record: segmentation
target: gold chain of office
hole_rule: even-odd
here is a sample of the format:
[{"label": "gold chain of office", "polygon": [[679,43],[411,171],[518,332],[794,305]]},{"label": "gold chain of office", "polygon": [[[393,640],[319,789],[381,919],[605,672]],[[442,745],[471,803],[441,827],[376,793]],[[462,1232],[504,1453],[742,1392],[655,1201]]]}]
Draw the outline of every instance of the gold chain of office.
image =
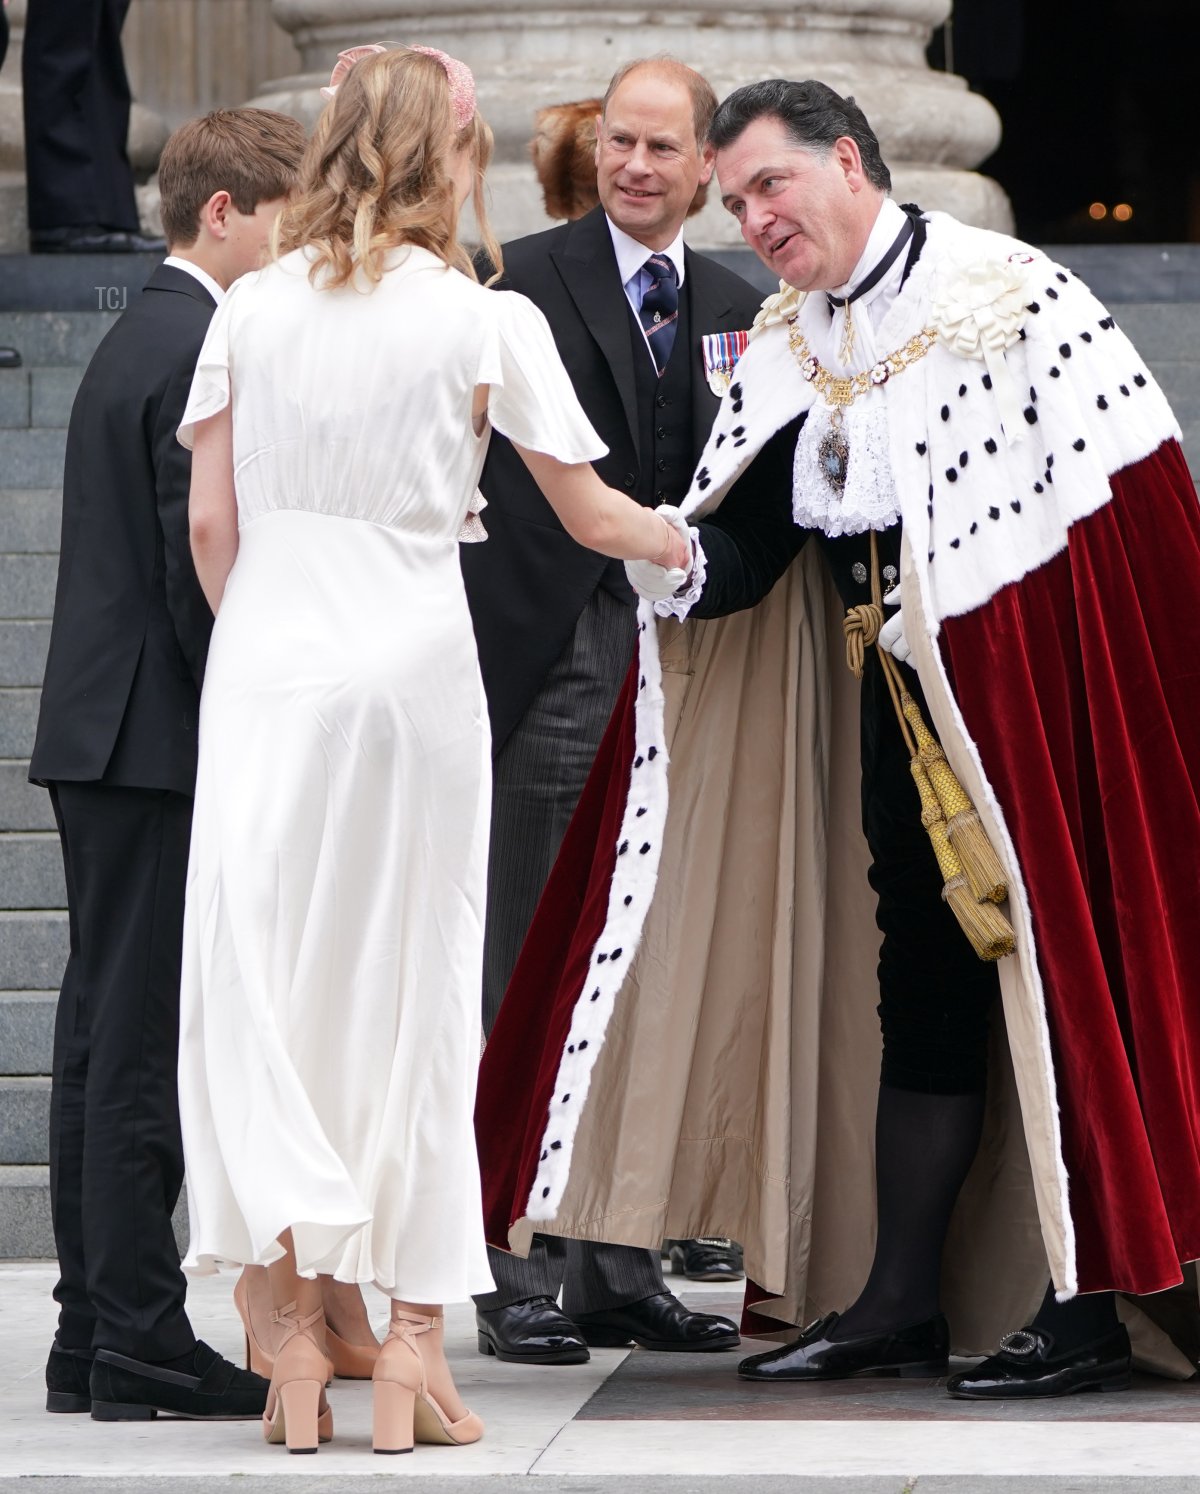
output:
[{"label": "gold chain of office", "polygon": [[889,379],[921,359],[938,341],[936,328],[928,327],[918,333],[900,348],[887,355],[869,369],[859,372],[848,378],[837,377],[824,367],[812,352],[796,321],[793,317],[788,323],[789,346],[799,365],[802,376],[811,383],[827,405],[837,411],[852,404],[859,396],[887,383]]}]

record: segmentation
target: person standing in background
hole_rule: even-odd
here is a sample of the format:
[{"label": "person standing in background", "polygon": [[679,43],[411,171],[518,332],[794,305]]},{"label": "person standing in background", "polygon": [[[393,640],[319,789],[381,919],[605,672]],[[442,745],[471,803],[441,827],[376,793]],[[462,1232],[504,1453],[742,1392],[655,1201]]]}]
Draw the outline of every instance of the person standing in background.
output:
[{"label": "person standing in background", "polygon": [[[0,68],[2,68],[7,54],[9,38],[9,25],[7,15],[7,0],[0,0]],[[0,369],[15,369],[21,366],[21,356],[16,348],[9,346],[0,346]]]},{"label": "person standing in background", "polygon": [[163,252],[166,241],[141,234],[127,145],[131,98],[120,37],[131,0],[28,0],[22,63],[25,142],[30,248],[36,253]]}]

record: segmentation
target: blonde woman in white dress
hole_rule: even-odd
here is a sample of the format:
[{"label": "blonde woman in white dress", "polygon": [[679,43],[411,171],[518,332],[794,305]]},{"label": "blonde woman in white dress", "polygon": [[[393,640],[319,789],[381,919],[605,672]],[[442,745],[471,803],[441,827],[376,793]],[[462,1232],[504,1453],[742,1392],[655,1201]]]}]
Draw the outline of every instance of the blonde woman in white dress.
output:
[{"label": "blonde woman in white dress", "polygon": [[391,1326],[374,1371],[375,1451],[407,1452],[415,1441],[473,1442],[483,1429],[459,1398],[443,1354],[441,1304],[490,1290],[472,1119],[480,1036],[481,961],[490,787],[489,728],[456,549],[493,427],[515,442],[569,533],[606,555],[690,565],[687,541],[658,516],[603,485],[589,464],[605,451],[580,408],[541,314],[521,296],[484,290],[456,238],[457,214],[472,191],[484,226],[480,187],[492,137],[475,111],[473,81],[463,64],[425,49],[360,48],[342,58],[280,233],[280,258],[235,286],[212,321],[179,437],[194,449],[190,520],[196,569],[216,615],[201,710],[200,757],[185,921],[180,1086],[191,1226],[187,1268],[267,1264],[279,1331],[264,1432],[299,1453],[332,1436],[318,1275],[374,1284],[391,1298]]}]

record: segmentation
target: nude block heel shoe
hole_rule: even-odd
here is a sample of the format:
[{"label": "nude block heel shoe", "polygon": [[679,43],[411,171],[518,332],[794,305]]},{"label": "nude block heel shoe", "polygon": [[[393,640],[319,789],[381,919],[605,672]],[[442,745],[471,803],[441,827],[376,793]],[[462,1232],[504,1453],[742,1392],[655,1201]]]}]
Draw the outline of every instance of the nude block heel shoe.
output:
[{"label": "nude block heel shoe", "polygon": [[355,1380],[371,1380],[379,1352],[379,1345],[362,1345],[343,1340],[327,1323],[325,1333],[326,1346],[333,1375],[339,1378]]},{"label": "nude block heel shoe", "polygon": [[333,1436],[332,1414],[324,1393],[328,1363],[315,1335],[323,1321],[323,1309],[303,1318],[295,1316],[297,1304],[293,1302],[274,1313],[273,1320],[282,1332],[275,1357],[273,1374],[263,1417],[264,1439],[273,1444],[285,1443],[290,1453],[316,1453],[320,1442],[328,1442]]},{"label": "nude block heel shoe", "polygon": [[471,1411],[456,1421],[451,1421],[430,1393],[417,1339],[442,1324],[442,1318],[411,1317],[392,1320],[373,1373],[375,1421],[373,1443],[375,1452],[392,1453],[411,1451],[414,1441],[447,1445],[466,1445],[481,1439],[484,1423]]},{"label": "nude block heel shoe", "polygon": [[414,1445],[414,1410],[417,1391],[397,1381],[373,1378],[373,1449],[375,1453],[392,1455],[412,1452]]},{"label": "nude block heel shoe", "polygon": [[269,1340],[265,1344],[259,1336],[252,1313],[252,1290],[258,1296],[259,1287],[252,1288],[247,1272],[251,1270],[258,1270],[261,1276],[261,1286],[262,1297],[258,1304],[260,1312],[265,1299],[267,1316],[271,1312],[269,1292],[269,1281],[263,1268],[246,1268],[238,1278],[233,1291],[233,1300],[244,1327],[246,1351],[246,1368],[269,1379],[273,1369],[273,1355]]}]

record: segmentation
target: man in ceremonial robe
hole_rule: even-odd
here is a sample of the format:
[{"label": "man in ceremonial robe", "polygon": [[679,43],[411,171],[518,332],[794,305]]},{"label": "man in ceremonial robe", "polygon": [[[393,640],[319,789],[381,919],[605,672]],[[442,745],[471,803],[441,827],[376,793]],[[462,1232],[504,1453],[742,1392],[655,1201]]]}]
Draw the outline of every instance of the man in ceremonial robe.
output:
[{"label": "man in ceremonial robe", "polygon": [[[1193,1142],[1200,1063],[1200,984],[1187,940],[1200,921],[1200,712],[1193,687],[1198,625],[1177,615],[1166,580],[1200,581],[1200,516],[1170,407],[1113,318],[1070,272],[1017,241],[893,203],[878,143],[860,109],[820,84],[773,81],[739,90],[720,107],[711,131],[723,200],[781,283],[738,366],[679,517],[694,541],[687,580],[639,567],[639,654],[521,958],[484,1065],[479,1112],[490,1228],[519,1242],[528,1226],[628,1240],[715,1229],[746,1241],[747,1268],[776,1322],[820,1314],[798,1339],[741,1364],[749,1380],[944,1373],[949,1349],[980,1350],[1024,1321],[983,1364],[949,1382],[959,1396],[1052,1395],[1128,1384],[1131,1348],[1112,1293],[1137,1294],[1142,1312],[1122,1306],[1148,1359],[1183,1375],[1197,1365],[1192,1262],[1200,1253],[1200,1153]],[[971,798],[1004,868],[1016,952],[996,965],[980,962],[947,909],[881,662],[869,648],[861,686],[834,660],[844,611],[871,605],[875,569],[899,591],[880,637],[907,661],[906,683]],[[791,486],[752,481],[756,454],[786,431],[796,451]],[[517,1040],[525,989],[559,993],[539,1047]],[[498,1088],[528,1075],[530,1106],[501,1120]],[[654,1074],[640,1058],[657,1038]]]}]

